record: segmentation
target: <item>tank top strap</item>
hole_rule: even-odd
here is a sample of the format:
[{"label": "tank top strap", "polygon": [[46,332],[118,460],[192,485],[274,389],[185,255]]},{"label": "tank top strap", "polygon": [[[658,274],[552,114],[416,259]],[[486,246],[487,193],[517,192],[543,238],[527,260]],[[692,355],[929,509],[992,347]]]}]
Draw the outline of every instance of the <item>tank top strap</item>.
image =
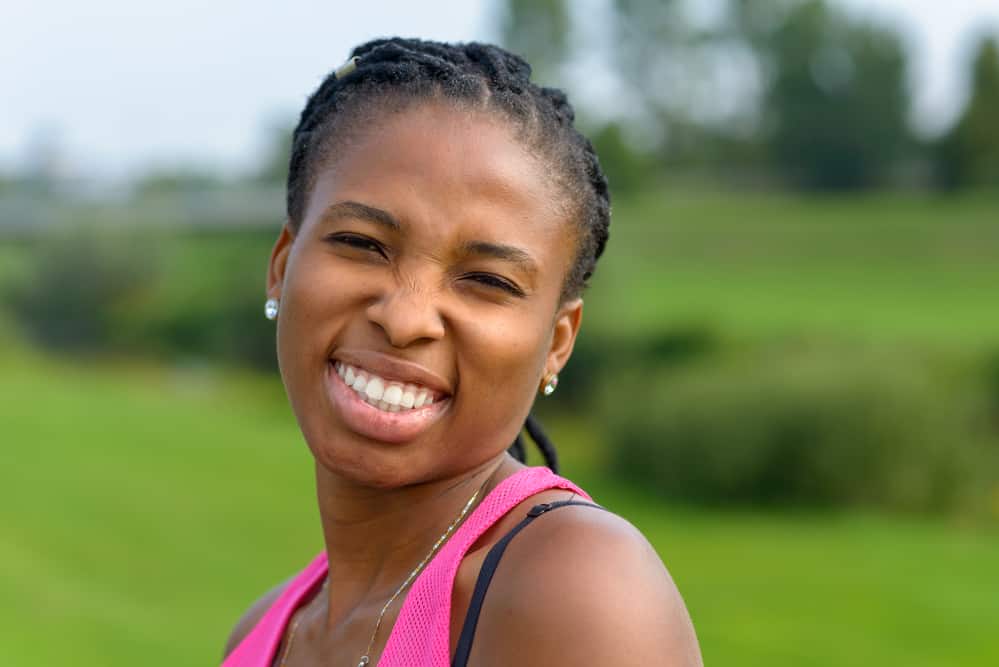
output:
[{"label": "tank top strap", "polygon": [[284,589],[253,628],[223,662],[221,667],[270,667],[273,661],[289,620],[304,598],[320,584],[328,571],[327,553],[323,551],[312,560]]},{"label": "tank top strap", "polygon": [[382,656],[378,663],[379,667],[449,667],[451,602],[454,579],[461,561],[471,546],[493,525],[517,505],[540,491],[558,488],[572,491],[586,500],[593,500],[587,493],[570,481],[543,467],[527,467],[505,479],[490,492],[455,532],[413,584],[405,599]]},{"label": "tank top strap", "polygon": [[466,667],[471,651],[472,644],[481,612],[485,596],[500,561],[507,547],[514,537],[538,517],[554,509],[566,506],[588,506],[606,510],[602,506],[588,502],[583,502],[570,499],[536,505],[529,510],[524,518],[491,547],[480,569],[462,628],[456,645],[455,654],[451,667]]}]

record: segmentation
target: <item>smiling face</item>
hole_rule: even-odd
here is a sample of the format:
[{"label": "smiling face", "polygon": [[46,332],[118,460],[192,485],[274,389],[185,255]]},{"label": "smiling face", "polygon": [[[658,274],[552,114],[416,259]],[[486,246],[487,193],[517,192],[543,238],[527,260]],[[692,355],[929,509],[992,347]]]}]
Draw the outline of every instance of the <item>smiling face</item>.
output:
[{"label": "smiling face", "polygon": [[281,299],[277,340],[281,374],[297,421],[317,462],[331,472],[362,484],[389,487],[448,477],[470,469],[507,449],[519,432],[543,377],[562,368],[569,357],[581,317],[581,300],[561,300],[562,287],[577,250],[574,228],[565,211],[565,197],[546,172],[544,164],[518,141],[506,120],[442,103],[424,102],[397,112],[359,119],[371,126],[352,133],[319,168],[297,233],[285,226],[272,250],[267,294]]}]

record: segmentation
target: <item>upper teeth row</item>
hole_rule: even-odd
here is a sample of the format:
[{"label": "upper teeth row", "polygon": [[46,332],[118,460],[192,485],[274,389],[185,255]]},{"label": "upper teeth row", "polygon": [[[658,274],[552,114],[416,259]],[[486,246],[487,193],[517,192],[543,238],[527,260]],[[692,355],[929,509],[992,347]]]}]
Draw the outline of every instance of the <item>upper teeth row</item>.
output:
[{"label": "upper teeth row", "polygon": [[424,387],[387,380],[362,369],[338,361],[333,364],[337,374],[362,398],[373,406],[392,412],[419,408],[433,403],[434,396],[432,391]]}]

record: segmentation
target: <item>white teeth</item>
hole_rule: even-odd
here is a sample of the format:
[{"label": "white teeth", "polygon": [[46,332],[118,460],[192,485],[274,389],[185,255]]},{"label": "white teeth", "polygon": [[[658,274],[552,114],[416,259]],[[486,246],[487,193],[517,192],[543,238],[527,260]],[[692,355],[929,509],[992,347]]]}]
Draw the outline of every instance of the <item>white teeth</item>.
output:
[{"label": "white teeth", "polygon": [[408,409],[413,407],[415,403],[415,393],[412,389],[408,388],[402,395],[401,399],[400,404],[402,408]]},{"label": "white teeth", "polygon": [[364,390],[368,397],[374,402],[381,400],[384,390],[384,385],[382,379],[376,376],[369,380]]},{"label": "white teeth", "polygon": [[411,384],[402,385],[390,382],[345,363],[335,361],[334,368],[345,384],[357,392],[360,398],[375,407],[390,412],[407,411],[434,403],[433,391]]},{"label": "white teeth", "polygon": [[402,396],[402,388],[398,385],[391,385],[385,389],[382,398],[382,400],[391,405],[399,406]]}]

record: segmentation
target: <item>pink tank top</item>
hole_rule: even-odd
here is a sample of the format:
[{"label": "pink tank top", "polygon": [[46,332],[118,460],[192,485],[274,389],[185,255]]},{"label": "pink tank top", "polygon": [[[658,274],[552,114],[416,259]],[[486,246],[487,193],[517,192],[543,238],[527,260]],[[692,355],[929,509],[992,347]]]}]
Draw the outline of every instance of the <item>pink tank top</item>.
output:
[{"label": "pink tank top", "polygon": [[[488,494],[455,532],[412,584],[378,663],[378,667],[449,667],[451,603],[453,584],[460,561],[476,540],[515,506],[540,491],[555,488],[570,490],[590,501],[590,496],[570,481],[553,473],[546,467],[527,467],[506,478]],[[328,570],[326,553],[322,552],[290,582],[252,630],[225,660],[221,667],[271,667],[277,650],[291,616],[308,594],[321,584]]]}]

